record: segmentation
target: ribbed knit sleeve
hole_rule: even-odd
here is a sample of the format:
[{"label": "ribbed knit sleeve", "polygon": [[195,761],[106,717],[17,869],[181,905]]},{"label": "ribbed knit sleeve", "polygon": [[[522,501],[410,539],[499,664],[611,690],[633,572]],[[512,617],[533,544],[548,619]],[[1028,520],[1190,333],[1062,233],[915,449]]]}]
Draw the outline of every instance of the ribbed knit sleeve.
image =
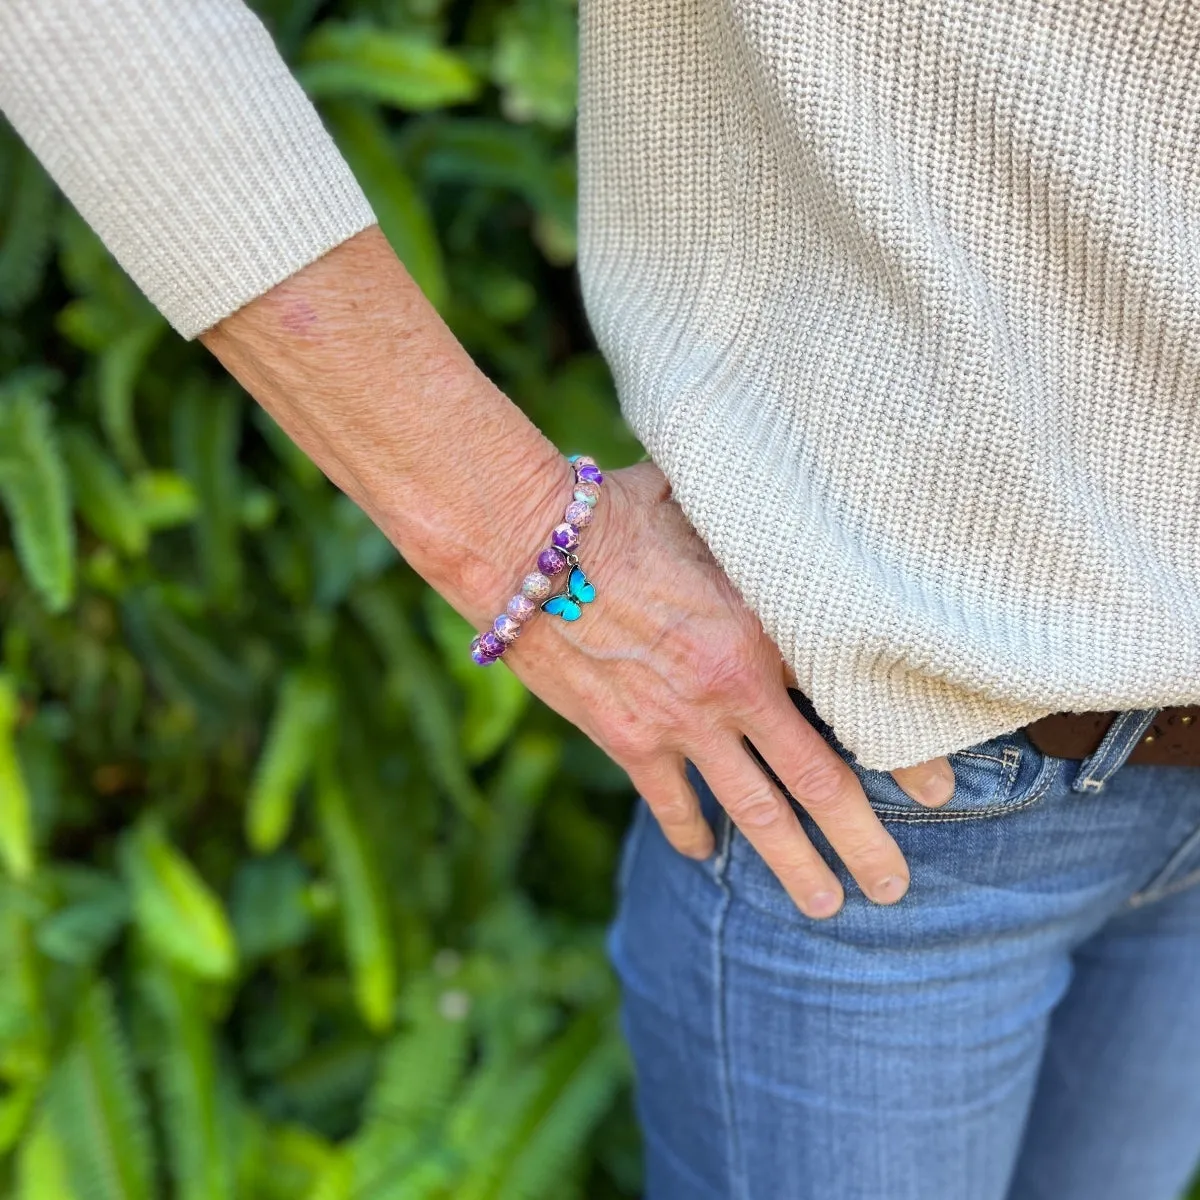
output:
[{"label": "ribbed knit sleeve", "polygon": [[193,338],[374,221],[371,208],[307,98],[283,63],[265,27],[239,0],[0,0],[0,108],[140,288],[185,338]]}]

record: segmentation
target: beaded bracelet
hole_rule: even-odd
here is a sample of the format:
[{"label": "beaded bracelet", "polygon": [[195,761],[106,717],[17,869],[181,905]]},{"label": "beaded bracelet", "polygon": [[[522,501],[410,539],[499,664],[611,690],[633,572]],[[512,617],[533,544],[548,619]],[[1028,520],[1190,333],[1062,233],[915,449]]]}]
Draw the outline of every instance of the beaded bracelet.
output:
[{"label": "beaded bracelet", "polygon": [[[569,458],[575,473],[574,495],[564,512],[564,521],[552,530],[549,545],[537,554],[537,570],[524,577],[520,592],[509,600],[505,612],[496,617],[492,628],[474,637],[470,647],[472,661],[486,667],[496,662],[519,635],[524,625],[540,608],[567,621],[576,621],[582,614],[582,606],[595,600],[595,588],[588,580],[574,551],[579,545],[582,529],[591,523],[604,477],[591,457],[575,455]],[[552,596],[553,579],[570,567],[565,590]]]}]

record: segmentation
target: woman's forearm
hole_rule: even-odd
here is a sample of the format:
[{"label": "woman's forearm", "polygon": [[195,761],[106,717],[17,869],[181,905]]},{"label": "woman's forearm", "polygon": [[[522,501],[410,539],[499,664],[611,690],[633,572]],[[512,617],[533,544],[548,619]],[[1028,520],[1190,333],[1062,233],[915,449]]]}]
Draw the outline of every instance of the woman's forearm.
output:
[{"label": "woman's forearm", "polygon": [[570,472],[557,450],[507,397],[482,374],[411,279],[376,226],[352,238],[202,335],[203,342],[326,474],[374,519],[415,569],[473,621],[486,620],[505,599],[523,565],[532,561],[570,494]]}]

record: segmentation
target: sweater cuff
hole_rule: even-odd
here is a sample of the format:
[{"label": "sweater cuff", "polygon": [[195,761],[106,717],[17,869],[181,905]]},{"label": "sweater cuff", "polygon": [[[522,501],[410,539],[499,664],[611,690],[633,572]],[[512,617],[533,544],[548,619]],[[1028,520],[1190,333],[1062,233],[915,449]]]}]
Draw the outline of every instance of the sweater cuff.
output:
[{"label": "sweater cuff", "polygon": [[375,221],[368,202],[305,94],[290,74],[262,23],[238,0],[0,0],[0,109],[131,277],[179,333],[190,340]]}]

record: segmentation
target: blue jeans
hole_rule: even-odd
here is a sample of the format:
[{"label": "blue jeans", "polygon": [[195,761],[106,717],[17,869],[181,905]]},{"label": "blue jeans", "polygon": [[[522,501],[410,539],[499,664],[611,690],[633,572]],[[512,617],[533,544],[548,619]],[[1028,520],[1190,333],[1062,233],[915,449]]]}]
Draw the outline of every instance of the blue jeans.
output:
[{"label": "blue jeans", "polygon": [[866,902],[806,816],[803,824],[846,884],[846,907],[828,922],[805,919],[697,777],[695,783],[718,839],[715,855],[701,864],[675,854],[641,804],[624,849],[610,950],[623,985],[625,1030],[635,1058],[650,1200],[1178,1200],[1200,1153],[1200,797],[1200,768],[1121,764],[1154,710],[1124,714],[1095,755],[1084,763],[1042,755],[1020,730],[952,754],[957,793],[948,808],[930,812],[910,801],[886,772],[864,770],[800,697],[800,708],[856,773],[911,865],[912,889],[895,908]]}]

